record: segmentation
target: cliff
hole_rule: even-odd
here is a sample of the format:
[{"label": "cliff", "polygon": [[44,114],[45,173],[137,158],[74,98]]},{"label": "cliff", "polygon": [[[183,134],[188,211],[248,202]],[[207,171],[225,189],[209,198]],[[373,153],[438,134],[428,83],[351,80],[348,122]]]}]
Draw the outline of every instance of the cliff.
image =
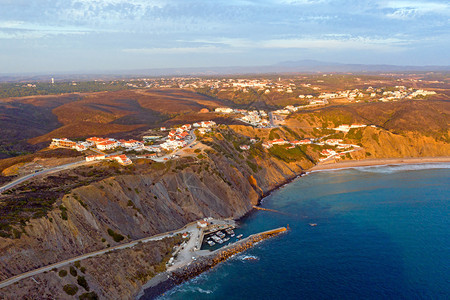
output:
[{"label": "cliff", "polygon": [[[293,163],[283,161],[262,152],[258,155],[238,151],[230,141],[219,138],[205,139],[204,151],[197,156],[184,158],[163,164],[140,161],[125,174],[110,176],[67,190],[65,194],[56,201],[44,217],[30,219],[23,228],[23,233],[16,238],[0,238],[0,280],[43,266],[85,253],[106,248],[110,246],[182,227],[189,222],[205,217],[226,218],[239,218],[248,213],[265,193],[299,174],[305,169],[314,165],[308,160],[303,158]],[[130,281],[130,275],[126,272],[115,275],[113,285],[123,286],[111,292],[108,286],[97,280],[88,280],[99,295],[108,295],[108,298],[127,298],[138,291],[142,282]],[[100,258],[95,258],[99,268],[114,269],[114,264],[105,266]],[[62,285],[54,283],[48,284],[55,284],[55,294],[61,294]],[[222,129],[218,136],[233,133],[227,129]],[[93,276],[87,268],[86,279]],[[226,155],[213,149],[220,148]],[[69,176],[76,171],[67,171]],[[38,290],[29,289],[32,294]],[[103,168],[111,168],[108,163]]]}]

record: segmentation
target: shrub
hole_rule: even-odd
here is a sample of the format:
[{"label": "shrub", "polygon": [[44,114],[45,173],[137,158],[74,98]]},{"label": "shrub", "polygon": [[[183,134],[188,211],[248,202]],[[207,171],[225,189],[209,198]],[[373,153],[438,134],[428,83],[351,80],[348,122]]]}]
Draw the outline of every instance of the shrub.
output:
[{"label": "shrub", "polygon": [[78,276],[77,279],[77,283],[81,286],[87,291],[89,291],[89,289],[90,289],[86,280],[84,276]]},{"label": "shrub", "polygon": [[64,220],[68,220],[67,209],[68,208],[66,208],[62,205],[59,206],[59,207],[61,211],[61,218]]},{"label": "shrub", "polygon": [[76,285],[70,284],[68,284],[64,286],[63,289],[67,294],[72,296],[76,294],[78,290],[78,287]]},{"label": "shrub", "polygon": [[107,231],[110,236],[112,237],[115,242],[119,242],[123,240],[124,238],[124,236],[120,234],[113,231],[113,230],[109,228]]},{"label": "shrub", "polygon": [[69,271],[71,275],[75,277],[76,275],[77,277],[77,272],[75,268],[72,266],[70,266]]},{"label": "shrub", "polygon": [[68,274],[66,270],[60,270],[58,274],[60,277],[64,277],[68,275],[66,274]]},{"label": "shrub", "polygon": [[296,147],[292,149],[287,149],[282,146],[276,145],[269,149],[269,153],[273,156],[283,161],[288,162],[292,162],[306,157],[304,153],[297,147]]},{"label": "shrub", "polygon": [[79,261],[76,261],[74,264],[75,267],[79,269],[80,267],[81,266]]}]

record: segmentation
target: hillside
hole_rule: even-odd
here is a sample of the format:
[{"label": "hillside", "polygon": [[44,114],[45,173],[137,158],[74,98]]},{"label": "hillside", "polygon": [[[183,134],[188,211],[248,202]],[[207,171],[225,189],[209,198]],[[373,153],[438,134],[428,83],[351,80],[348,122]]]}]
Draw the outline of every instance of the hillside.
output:
[{"label": "hillside", "polygon": [[[209,98],[191,91],[178,89],[174,90],[169,89],[161,90],[153,89],[151,90],[127,90],[54,96],[35,96],[3,99],[0,103],[0,125],[2,132],[0,139],[0,159],[36,151],[55,137],[84,137],[92,135],[102,136],[130,132],[139,128],[145,129],[184,115],[193,115],[202,121],[207,119],[199,113],[201,109],[213,109],[223,104],[219,101]],[[209,115],[210,119],[216,117]]]},{"label": "hillside", "polygon": [[[93,169],[85,167],[34,180],[0,196],[2,204],[2,236],[0,240],[0,278],[4,279],[12,275],[79,254],[105,248],[118,243],[106,232],[110,229],[124,237],[124,242],[182,227],[186,223],[205,217],[228,218],[239,218],[248,213],[265,193],[293,178],[314,164],[305,157],[300,155],[295,162],[286,162],[260,149],[247,153],[237,150],[236,145],[246,138],[225,127],[221,126],[216,133],[201,140],[206,150],[195,157],[188,157],[163,164],[141,160],[131,167],[121,167],[112,163],[106,163]],[[114,287],[127,286],[128,290],[106,286],[90,281],[89,285],[100,295],[120,298],[126,293],[130,293],[130,273],[124,272],[120,277],[114,278]],[[133,291],[137,292],[140,285],[133,282]],[[62,293],[62,286],[55,286],[57,293]],[[147,274],[140,284],[149,279]],[[26,259],[30,255],[34,256],[33,260]],[[233,136],[232,140],[223,139]]]}]

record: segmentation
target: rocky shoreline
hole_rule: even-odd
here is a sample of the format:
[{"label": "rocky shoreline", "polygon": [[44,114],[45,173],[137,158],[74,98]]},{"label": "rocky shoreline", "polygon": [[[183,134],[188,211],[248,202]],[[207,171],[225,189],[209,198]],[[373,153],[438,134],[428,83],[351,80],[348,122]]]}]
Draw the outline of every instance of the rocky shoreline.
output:
[{"label": "rocky shoreline", "polygon": [[272,230],[255,234],[237,242],[226,246],[222,248],[201,257],[184,267],[169,273],[167,272],[160,274],[143,287],[144,290],[137,296],[137,300],[145,294],[146,298],[144,299],[154,299],[169,290],[178,285],[195,277],[232,257],[237,254],[245,251],[251,248],[256,244],[262,241],[279,235],[286,232],[288,229],[284,227]]}]

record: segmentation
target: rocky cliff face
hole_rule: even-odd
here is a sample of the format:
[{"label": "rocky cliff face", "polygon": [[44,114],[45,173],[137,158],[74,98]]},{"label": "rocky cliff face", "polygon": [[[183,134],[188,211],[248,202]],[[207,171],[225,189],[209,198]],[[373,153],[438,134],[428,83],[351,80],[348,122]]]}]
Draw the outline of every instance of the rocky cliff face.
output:
[{"label": "rocky cliff face", "polygon": [[[53,209],[44,217],[30,220],[25,227],[25,233],[16,239],[0,238],[0,279],[5,279],[18,274],[72,257],[121,243],[179,228],[190,222],[204,217],[227,218],[239,218],[248,213],[265,193],[301,173],[303,169],[313,166],[310,161],[304,160],[293,163],[287,163],[272,157],[249,157],[228,145],[226,156],[212,150],[203,152],[202,157],[186,158],[164,164],[137,162],[131,174],[114,176],[74,189],[57,201]],[[257,170],[253,171],[248,162],[250,158],[257,166]],[[127,281],[125,275],[117,279],[116,285]],[[126,295],[123,287],[123,294],[117,293],[118,298],[129,295],[129,290]],[[133,292],[137,291],[141,285],[136,283],[133,288]],[[100,294],[107,292],[103,288],[99,283]]]}]

